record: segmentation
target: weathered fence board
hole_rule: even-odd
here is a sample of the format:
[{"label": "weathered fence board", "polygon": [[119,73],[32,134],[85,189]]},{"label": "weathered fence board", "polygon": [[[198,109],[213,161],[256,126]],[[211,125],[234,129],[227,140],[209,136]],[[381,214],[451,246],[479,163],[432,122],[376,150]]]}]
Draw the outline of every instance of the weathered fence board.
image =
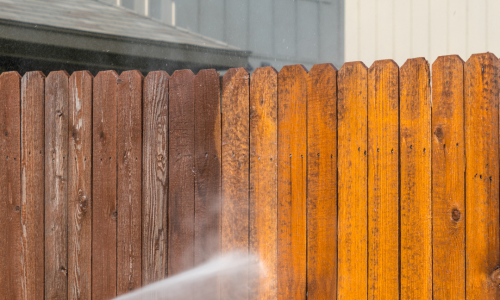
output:
[{"label": "weathered fence board", "polygon": [[401,263],[401,299],[432,299],[432,217],[431,192],[431,119],[430,75],[428,62],[423,58],[408,59],[400,69],[400,147],[401,155],[400,164],[401,178],[400,182],[401,188],[400,211],[401,235],[401,251],[400,255]]},{"label": "weathered fence board", "polygon": [[126,293],[140,287],[142,279],[141,273],[142,247],[141,233],[142,229],[142,189],[142,91],[143,75],[137,71],[122,72],[118,80],[117,96],[117,197],[117,296]]},{"label": "weathered fence board", "polygon": [[147,285],[167,277],[167,242],[168,226],[167,222],[168,194],[168,85],[169,76],[165,71],[150,72],[144,80],[143,95],[143,147],[142,212],[142,284]]},{"label": "weathered fence board", "polygon": [[23,260],[21,239],[22,235],[21,218],[21,133],[21,76],[16,72],[7,72],[0,75],[0,190],[0,294],[7,299],[20,299],[26,295],[22,287],[22,276],[24,276],[22,265]]},{"label": "weathered fence board", "polygon": [[194,177],[194,82],[195,75],[189,70],[183,70],[175,71],[169,80],[169,188],[168,221],[169,230],[168,237],[168,275],[170,276],[194,267],[194,216],[195,212]]},{"label": "weathered fence board", "polygon": [[214,70],[201,70],[195,78],[194,85],[195,103],[194,107],[195,115],[194,121],[195,131],[195,162],[194,166],[195,178],[195,210],[194,261],[195,265],[205,262],[213,256],[220,254],[221,204],[221,102],[219,80],[219,74]]},{"label": "weathered fence board", "polygon": [[338,73],[338,102],[337,106],[338,126],[338,299],[366,299],[368,283],[368,257],[367,244],[368,223],[367,182],[368,178],[367,169],[367,145],[368,75],[366,66],[359,62],[345,63]]},{"label": "weathered fence board", "polygon": [[[44,74],[40,72],[28,72],[23,76],[21,84],[21,222],[23,233],[21,237],[22,245],[21,255],[22,279],[22,299],[44,299],[44,293],[44,206],[44,159],[45,155],[44,142],[44,118],[45,78]],[[14,162],[20,158],[14,156]]]},{"label": "weathered fence board", "polygon": [[118,76],[115,71],[98,72],[94,80],[93,93],[93,164],[92,169],[93,173],[92,228],[92,299],[110,299],[116,297],[117,285],[117,204],[117,170],[116,165],[117,117],[117,82]]},{"label": "weathered fence board", "polygon": [[432,66],[432,85],[433,89],[432,98],[433,105],[432,112],[432,194],[433,226],[433,299],[465,299],[465,191],[464,187],[465,181],[464,108],[464,64],[459,56],[440,56]]},{"label": "weathered fence board", "polygon": [[68,296],[67,278],[68,266],[67,256],[68,218],[68,200],[67,196],[68,188],[68,117],[69,75],[65,71],[51,72],[45,81],[45,200],[45,299],[62,299]]},{"label": "weathered fence board", "polygon": [[499,61],[492,53],[477,55],[472,55],[466,63],[465,68],[464,96],[465,100],[465,146],[467,171],[466,176],[466,285],[467,299],[498,299],[500,295],[500,276],[498,268],[500,263],[499,210],[499,96],[500,89],[499,82]]},{"label": "weathered fence board", "polygon": [[250,212],[249,218],[250,236],[249,252],[256,254],[263,263],[267,274],[262,274],[257,282],[257,286],[249,298],[257,300],[268,300],[277,299],[277,184],[278,177],[277,169],[277,96],[277,88],[278,72],[271,67],[257,68],[251,76],[250,89]]},{"label": "weathered fence board", "polygon": [[68,126],[69,130],[68,161],[68,299],[78,299],[87,300],[91,299],[92,230],[92,91],[93,77],[88,71],[76,72],[69,78]]},{"label": "weathered fence board", "polygon": [[[492,53],[473,55],[465,64],[458,56],[439,57],[433,65],[432,79],[429,64],[422,58],[408,60],[400,69],[392,60],[376,61],[369,69],[360,62],[346,63],[338,72],[331,64],[315,65],[309,73],[302,65],[286,66],[278,73],[271,67],[258,68],[251,74],[243,68],[227,70],[222,80],[215,70],[201,70],[196,76],[189,70],[176,71],[171,77],[163,71],[149,73],[145,78],[137,71],[126,71],[119,76],[113,71],[100,72],[94,79],[88,71],[76,72],[70,77],[65,71],[51,72],[47,78],[40,72],[28,72],[21,78],[17,72],[2,73],[0,82],[0,299],[110,299],[206,262],[213,256],[234,251],[258,255],[265,271],[256,278],[250,276],[217,276],[187,289],[187,297],[201,294],[208,299],[500,299],[500,192],[499,147],[500,64]],[[233,289],[235,283],[249,288]]]},{"label": "weathered fence board", "polygon": [[337,291],[337,71],[333,65],[329,64],[316,65],[310,70],[307,80],[307,210],[307,299],[336,299]]},{"label": "weathered fence board", "polygon": [[368,299],[399,299],[399,293],[399,144],[399,107],[398,82],[399,72],[397,64],[391,60],[375,61],[368,71]]},{"label": "weathered fence board", "polygon": [[302,65],[284,66],[278,75],[278,299],[304,299],[306,295],[306,192],[307,160],[307,71]]},{"label": "weathered fence board", "polygon": [[[248,252],[249,242],[249,128],[249,74],[245,68],[229,69],[223,77],[221,146],[222,152],[222,177],[221,240],[221,252],[237,251]],[[231,286],[229,282],[232,278],[221,278],[221,299],[234,299],[230,292]],[[248,282],[248,278],[240,278],[239,282]],[[239,299],[247,299],[248,295],[244,293]]]}]

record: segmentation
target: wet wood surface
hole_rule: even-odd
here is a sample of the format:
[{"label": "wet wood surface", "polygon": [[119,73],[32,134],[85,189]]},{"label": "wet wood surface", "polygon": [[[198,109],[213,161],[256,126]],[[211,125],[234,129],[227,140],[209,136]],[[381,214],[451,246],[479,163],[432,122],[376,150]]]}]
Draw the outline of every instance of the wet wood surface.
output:
[{"label": "wet wood surface", "polygon": [[263,263],[266,273],[259,276],[250,299],[272,300],[277,298],[277,185],[278,176],[277,169],[277,108],[277,71],[271,67],[257,68],[251,76],[250,89],[250,199],[249,207],[250,211],[249,220],[250,240],[249,249],[251,253],[255,253]]},{"label": "wet wood surface", "polygon": [[307,210],[307,298],[312,299],[336,299],[337,293],[337,71],[333,65],[329,64],[316,65],[310,70],[307,80]]},{"label": "wet wood surface", "polygon": [[292,66],[286,66],[278,73],[278,299],[304,299],[306,295],[306,189],[307,163],[307,71],[301,64]]}]

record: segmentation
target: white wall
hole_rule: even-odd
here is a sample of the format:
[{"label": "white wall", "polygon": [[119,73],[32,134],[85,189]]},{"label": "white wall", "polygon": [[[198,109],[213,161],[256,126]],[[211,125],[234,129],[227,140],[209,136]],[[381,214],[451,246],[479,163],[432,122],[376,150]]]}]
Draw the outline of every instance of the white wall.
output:
[{"label": "white wall", "polygon": [[465,62],[473,53],[492,52],[500,57],[500,0],[345,0],[345,61],[361,60],[369,67],[374,60],[392,58],[401,66],[407,58],[424,57],[431,63],[440,55],[459,54]]}]

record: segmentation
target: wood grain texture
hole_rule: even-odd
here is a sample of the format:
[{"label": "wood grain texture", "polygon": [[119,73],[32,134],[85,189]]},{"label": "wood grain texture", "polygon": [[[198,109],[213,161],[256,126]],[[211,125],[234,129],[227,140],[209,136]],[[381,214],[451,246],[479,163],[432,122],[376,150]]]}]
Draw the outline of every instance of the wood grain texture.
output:
[{"label": "wood grain texture", "polygon": [[431,118],[430,78],[429,65],[424,58],[408,59],[400,69],[400,147],[401,197],[400,202],[401,250],[401,299],[432,299],[432,214],[431,191]]},{"label": "wood grain texture", "polygon": [[93,76],[87,71],[80,71],[72,74],[69,80],[68,124],[69,128],[68,167],[68,293],[68,299],[90,300],[91,296],[92,228],[92,92]]},{"label": "wood grain texture", "polygon": [[394,61],[390,60],[375,61],[368,71],[368,249],[369,257],[368,268],[368,299],[399,299],[399,119],[398,66]]},{"label": "wood grain texture", "polygon": [[499,96],[500,88],[498,79],[500,74],[498,59],[491,53],[472,55],[465,65],[465,147],[467,171],[466,176],[466,293],[467,299],[500,299],[500,292],[498,274],[497,270],[500,264],[499,211],[499,103]]},{"label": "wood grain texture", "polygon": [[278,75],[278,299],[306,299],[306,200],[307,146],[307,71],[302,65],[284,66]]},{"label": "wood grain texture", "polygon": [[441,56],[432,64],[432,85],[433,89],[432,98],[433,107],[432,116],[432,168],[433,246],[433,299],[439,300],[450,299],[465,299],[465,188],[465,151],[464,136],[464,63],[460,57],[456,55],[450,56]]},{"label": "wood grain texture", "polygon": [[277,136],[278,125],[277,120],[277,75],[277,71],[271,67],[257,68],[251,76],[250,89],[250,201],[249,205],[250,211],[249,219],[250,237],[249,251],[259,257],[267,273],[261,275],[255,288],[249,298],[257,300],[277,300],[277,183],[277,149],[278,145]]},{"label": "wood grain texture", "polygon": [[338,73],[338,102],[337,107],[338,129],[338,239],[338,286],[337,299],[366,299],[368,283],[368,239],[367,182],[368,178],[367,169],[367,128],[368,74],[366,66],[360,62],[345,63]]},{"label": "wood grain texture", "polygon": [[168,245],[168,275],[171,276],[194,267],[194,222],[195,206],[194,201],[195,197],[194,186],[194,82],[195,75],[189,70],[174,71],[169,81],[169,189],[168,220],[169,224]]},{"label": "wood grain texture", "polygon": [[[221,251],[226,252],[237,250],[247,253],[249,245],[249,122],[249,72],[243,68],[229,69],[223,77],[222,114],[222,213]],[[230,294],[231,286],[227,283],[233,278],[221,278],[221,299],[234,299],[235,296]],[[248,294],[242,293],[238,299],[248,299]],[[249,278],[240,278],[241,282],[246,283]]]},{"label": "wood grain texture", "polygon": [[307,215],[307,299],[336,299],[337,295],[337,71],[333,65],[329,64],[314,65],[308,74],[307,83]]},{"label": "wood grain texture", "polygon": [[221,213],[220,209],[221,194],[221,105],[219,75],[216,71],[212,70],[201,70],[194,79],[194,89],[195,101],[194,105],[195,117],[195,207],[194,264],[198,265],[220,253],[220,239]]},{"label": "wood grain texture", "polygon": [[22,237],[21,216],[21,150],[21,76],[16,72],[5,72],[0,75],[0,171],[0,215],[0,295],[6,299],[22,299],[23,294],[22,285],[22,245],[20,239]]},{"label": "wood grain texture", "polygon": [[126,71],[121,74],[118,80],[117,93],[117,202],[118,209],[117,228],[117,296],[141,287],[141,276],[142,224],[142,93],[143,75],[138,71]]},{"label": "wood grain texture", "polygon": [[[44,145],[44,95],[45,75],[40,72],[27,72],[23,77],[21,83],[21,221],[23,234],[21,238],[22,242],[21,260],[22,266],[22,299],[44,299],[44,293],[44,168],[44,158],[45,154]],[[13,157],[15,161],[20,158]]]},{"label": "wood grain texture", "polygon": [[57,71],[49,74],[45,81],[45,200],[45,299],[66,299],[68,295],[67,277],[68,267],[67,255],[68,235],[68,193],[68,111],[69,75],[64,71]]},{"label": "wood grain texture", "polygon": [[92,299],[110,299],[116,297],[117,285],[117,184],[117,92],[117,83],[118,75],[113,71],[104,71],[98,73],[94,80],[93,93],[93,141],[92,172],[93,176],[92,231]]},{"label": "wood grain texture", "polygon": [[146,285],[167,277],[167,223],[168,177],[168,83],[169,75],[163,71],[157,72],[150,72],[144,80],[143,93],[143,174],[142,181],[143,185],[142,196],[142,284]]}]

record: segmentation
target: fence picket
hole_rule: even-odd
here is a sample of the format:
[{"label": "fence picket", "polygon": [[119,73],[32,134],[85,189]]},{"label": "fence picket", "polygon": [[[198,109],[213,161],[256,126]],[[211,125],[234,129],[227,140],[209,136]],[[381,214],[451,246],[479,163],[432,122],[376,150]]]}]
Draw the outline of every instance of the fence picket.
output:
[{"label": "fence picket", "polygon": [[142,182],[141,178],[142,174],[142,91],[143,75],[138,71],[126,71],[121,74],[118,80],[117,93],[117,204],[117,295],[127,293],[141,286],[141,258],[142,242],[141,238],[142,214]]},{"label": "fence picket", "polygon": [[21,214],[21,125],[21,76],[16,72],[5,72],[0,75],[0,171],[0,215],[0,294],[7,299],[21,299],[23,295],[26,296],[22,289],[22,278],[24,269],[22,267],[22,245],[20,240],[22,237]]},{"label": "fence picket", "polygon": [[307,83],[307,215],[307,299],[336,299],[337,291],[337,71],[332,64],[314,65],[308,74]]},{"label": "fence picket", "polygon": [[500,295],[499,283],[500,284],[498,267],[500,263],[499,210],[499,98],[500,87],[499,82],[500,71],[498,59],[491,53],[472,55],[465,64],[465,146],[467,171],[466,176],[466,291],[467,299],[498,299]]},{"label": "fence picket", "polygon": [[[222,104],[222,175],[221,240],[221,252],[227,252],[237,250],[247,254],[249,246],[249,137],[249,72],[243,68],[229,69],[223,77]],[[232,299],[233,295],[229,293],[231,278],[221,278],[221,299]],[[247,299],[248,295],[244,292],[239,299]],[[248,282],[248,278],[240,278],[238,282]]]},{"label": "fence picket", "polygon": [[369,255],[368,266],[368,299],[399,299],[399,293],[399,103],[398,82],[399,72],[397,64],[391,60],[375,61],[368,71],[368,227],[368,251]]},{"label": "fence picket", "polygon": [[401,197],[400,201],[401,227],[401,299],[432,299],[432,217],[431,194],[431,109],[429,65],[424,58],[408,59],[400,69],[400,125]]},{"label": "fence picket", "polygon": [[278,75],[278,299],[305,299],[306,293],[306,202],[307,150],[307,71],[302,65],[284,66]]},{"label": "fence picket", "polygon": [[338,125],[338,299],[367,299],[368,273],[368,254],[367,249],[368,245],[367,196],[367,182],[368,178],[367,169],[367,121],[368,74],[366,66],[360,62],[345,63],[338,73],[338,105],[337,109]]},{"label": "fence picket", "polygon": [[464,64],[460,56],[440,56],[432,65],[433,108],[432,109],[432,188],[433,230],[433,299],[465,299],[465,177],[464,112]]},{"label": "fence picket", "polygon": [[167,277],[167,232],[168,176],[168,82],[169,76],[165,71],[149,72],[144,80],[143,97],[143,182],[142,195],[143,200],[142,209],[142,284],[144,285],[152,283]]},{"label": "fence picket", "polygon": [[194,220],[195,208],[194,201],[195,197],[194,192],[194,82],[195,76],[189,69],[180,71],[175,71],[169,80],[169,189],[168,220],[169,224],[168,243],[168,275],[171,276],[194,267]]},{"label": "fence picket", "polygon": [[195,105],[195,208],[195,247],[194,258],[197,265],[220,253],[221,199],[221,112],[219,74],[213,70],[201,70],[196,76],[194,81]]},{"label": "fence picket", "polygon": [[250,85],[250,209],[249,224],[250,236],[250,252],[258,255],[266,270],[266,275],[262,274],[256,284],[253,291],[249,298],[257,300],[277,300],[277,174],[277,71],[271,67],[257,68],[252,75]]},{"label": "fence picket", "polygon": [[88,71],[80,71],[72,74],[69,80],[68,133],[69,138],[68,157],[68,294],[68,299],[91,300],[91,295],[92,229],[92,101],[92,91],[93,77]]},{"label": "fence picket", "polygon": [[68,188],[68,117],[69,75],[64,71],[57,71],[49,74],[45,81],[45,154],[45,206],[45,299],[67,299],[68,295],[67,282],[68,263],[67,258],[68,217],[68,200],[67,196]]},{"label": "fence picket", "polygon": [[[21,223],[23,227],[22,244],[22,275],[23,299],[44,299],[44,195],[44,158],[45,154],[44,145],[44,95],[45,75],[40,72],[27,72],[23,77],[21,83],[21,199]],[[14,160],[19,159],[14,156]]]},{"label": "fence picket", "polygon": [[93,93],[93,165],[92,169],[93,173],[92,234],[92,299],[110,299],[116,297],[117,285],[117,262],[116,258],[117,252],[117,167],[116,158],[117,106],[117,83],[118,75],[113,71],[98,72],[94,80]]}]

